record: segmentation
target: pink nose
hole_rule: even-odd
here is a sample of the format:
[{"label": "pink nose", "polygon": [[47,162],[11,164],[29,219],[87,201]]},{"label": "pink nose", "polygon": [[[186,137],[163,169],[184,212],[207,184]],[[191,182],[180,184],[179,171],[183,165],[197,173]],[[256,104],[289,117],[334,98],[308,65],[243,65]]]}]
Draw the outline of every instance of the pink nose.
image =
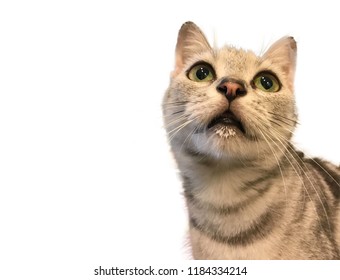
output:
[{"label": "pink nose", "polygon": [[228,81],[226,82],[222,82],[219,86],[218,84],[217,91],[218,91],[226,96],[226,98],[230,101],[234,100],[236,97],[241,96],[246,94],[246,91],[244,87],[241,82],[238,82]]}]

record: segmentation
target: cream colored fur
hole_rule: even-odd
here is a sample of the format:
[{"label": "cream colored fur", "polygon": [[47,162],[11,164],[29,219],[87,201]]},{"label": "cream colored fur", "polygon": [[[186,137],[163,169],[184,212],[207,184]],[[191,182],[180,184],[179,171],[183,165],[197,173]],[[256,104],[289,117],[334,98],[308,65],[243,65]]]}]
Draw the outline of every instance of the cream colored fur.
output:
[{"label": "cream colored fur", "polygon": [[[291,37],[284,37],[273,44],[261,57],[252,52],[226,46],[220,49],[212,49],[201,30],[194,24],[190,22],[183,25],[179,33],[176,49],[176,63],[163,103],[164,120],[171,147],[183,180],[190,221],[190,239],[194,259],[327,259],[339,257],[339,208],[330,210],[328,203],[336,203],[336,198],[327,190],[325,176],[315,171],[315,163],[307,161],[296,152],[290,143],[297,119],[294,97],[294,78],[297,48],[295,40]],[[246,95],[235,98],[232,102],[217,90],[219,83],[224,79],[232,79],[245,83]],[[269,71],[277,76],[280,82],[280,90],[276,92],[265,92],[254,86],[254,77],[263,71]],[[215,78],[208,82],[191,81],[188,77],[188,72],[196,62],[203,62],[212,66],[215,72]],[[225,129],[210,129],[208,124],[228,109],[243,124],[244,132],[227,125]],[[325,240],[321,245],[316,242],[320,238]],[[338,216],[331,221],[330,213]],[[257,223],[269,229],[257,228]],[[335,173],[340,174],[339,170],[331,166]],[[296,220],[297,215],[301,218],[301,222]],[[338,179],[331,177],[339,185]]]}]

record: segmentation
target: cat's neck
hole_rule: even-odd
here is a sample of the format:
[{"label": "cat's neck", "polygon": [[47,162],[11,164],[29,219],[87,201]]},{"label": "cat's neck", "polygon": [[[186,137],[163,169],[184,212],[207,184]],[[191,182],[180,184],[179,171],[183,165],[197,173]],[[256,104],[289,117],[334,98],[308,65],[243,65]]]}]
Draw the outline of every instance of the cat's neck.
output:
[{"label": "cat's neck", "polygon": [[199,155],[185,154],[181,154],[177,160],[184,182],[185,193],[194,195],[209,203],[214,203],[215,205],[228,206],[232,206],[237,204],[248,198],[250,193],[245,191],[258,183],[258,189],[262,188],[261,181],[277,175],[284,169],[285,155],[278,155],[274,156],[264,155],[253,160],[237,159],[219,159],[219,160],[203,157]]}]

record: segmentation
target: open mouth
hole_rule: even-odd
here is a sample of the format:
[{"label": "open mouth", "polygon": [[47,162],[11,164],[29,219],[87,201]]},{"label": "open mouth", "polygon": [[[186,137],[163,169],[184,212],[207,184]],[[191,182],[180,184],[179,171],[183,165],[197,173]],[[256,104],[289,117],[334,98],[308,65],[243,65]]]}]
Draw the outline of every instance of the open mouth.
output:
[{"label": "open mouth", "polygon": [[208,125],[208,129],[218,126],[218,125],[221,126],[237,128],[243,133],[246,133],[242,124],[230,110],[226,111],[222,114],[214,118]]}]

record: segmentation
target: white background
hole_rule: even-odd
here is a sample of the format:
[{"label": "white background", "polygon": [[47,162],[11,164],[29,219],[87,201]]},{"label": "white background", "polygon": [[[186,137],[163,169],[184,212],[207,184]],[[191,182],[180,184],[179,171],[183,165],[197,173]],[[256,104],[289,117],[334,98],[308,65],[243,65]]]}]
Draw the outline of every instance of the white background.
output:
[{"label": "white background", "polygon": [[164,133],[160,105],[174,62],[174,51],[178,30],[183,22],[191,20],[200,26],[212,43],[215,36],[220,47],[226,43],[260,52],[282,36],[293,35],[298,43],[298,63],[296,79],[296,94],[300,117],[300,124],[293,142],[310,155],[320,156],[340,163],[339,109],[340,93],[339,81],[340,49],[339,31],[340,19],[337,1],[241,1],[215,1],[211,0],[179,1],[13,1],[0,1],[0,267],[0,279],[47,279],[88,279],[98,265],[113,265],[118,262],[132,263],[142,260],[146,262],[169,262],[188,259],[185,244],[187,220],[180,184]]}]

